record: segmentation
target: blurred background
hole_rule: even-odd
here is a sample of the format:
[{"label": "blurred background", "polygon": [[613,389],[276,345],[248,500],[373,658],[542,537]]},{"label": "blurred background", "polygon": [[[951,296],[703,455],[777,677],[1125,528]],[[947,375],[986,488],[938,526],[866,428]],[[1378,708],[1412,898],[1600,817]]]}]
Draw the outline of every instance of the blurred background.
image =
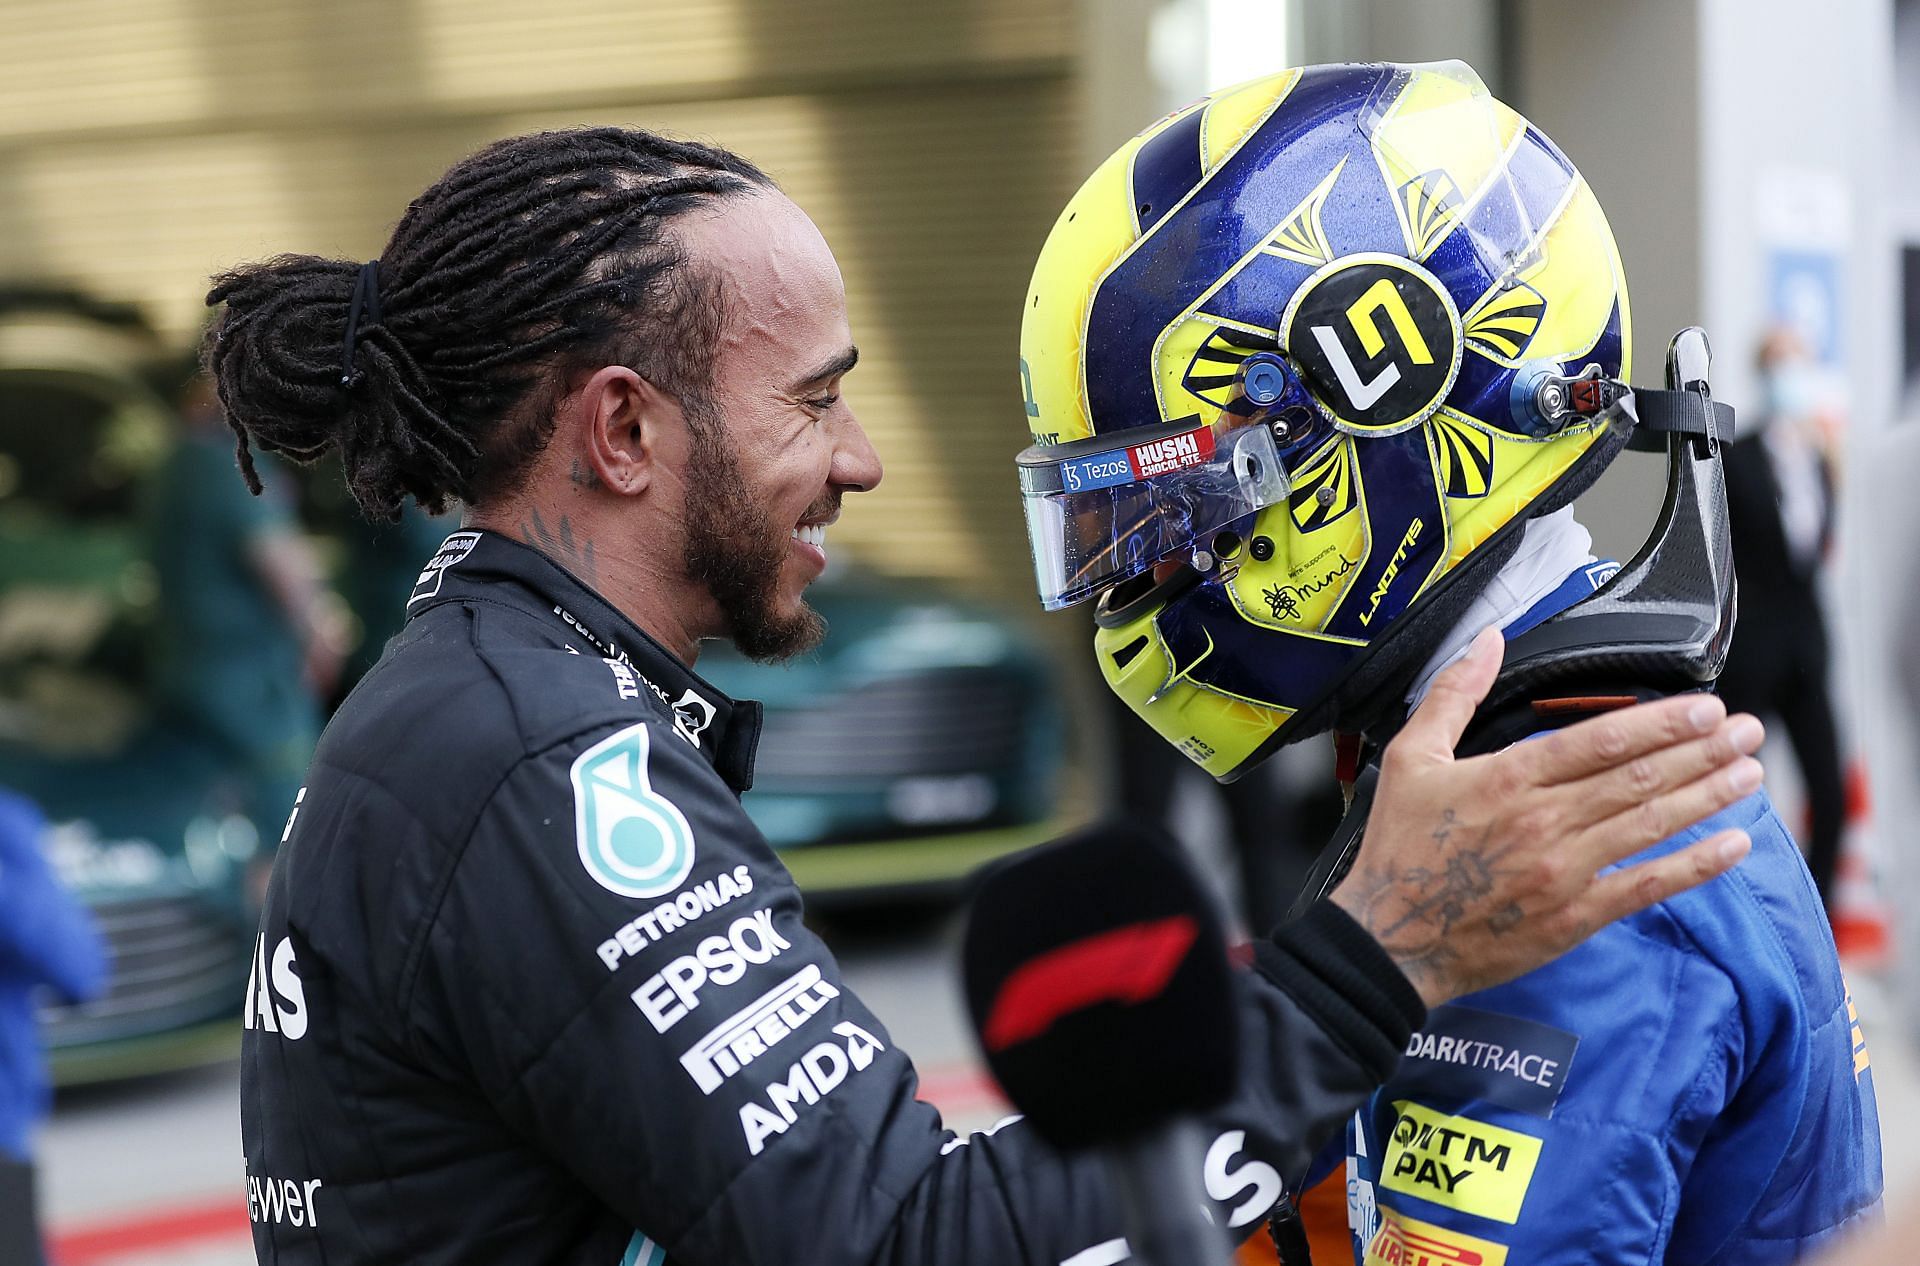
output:
[{"label": "blurred background", "polygon": [[[1089,674],[1084,617],[1038,615],[1009,459],[1026,441],[1015,365],[1019,305],[1039,243],[1078,182],[1128,134],[1205,91],[1303,61],[1462,59],[1563,147],[1597,191],[1621,245],[1633,301],[1636,377],[1656,384],[1668,337],[1690,323],[1713,336],[1716,393],[1766,426],[1762,467],[1780,495],[1736,516],[1742,639],[1755,646],[1832,647],[1743,674],[1739,703],[1775,713],[1768,778],[1795,828],[1842,841],[1829,901],[1873,1047],[1893,1184],[1920,1179],[1920,1159],[1892,1126],[1910,1105],[1920,920],[1904,917],[1920,876],[1905,827],[1920,817],[1920,396],[1920,0],[777,0],[0,0],[0,787],[27,794],[46,817],[40,848],[104,937],[108,983],[89,1003],[38,1001],[60,1098],[38,1137],[42,1207],[60,1263],[250,1262],[232,1063],[252,925],[251,888],[282,829],[315,729],[396,628],[415,572],[452,523],[415,518],[377,532],[356,520],[334,467],[267,469],[268,497],[249,499],[232,469],[230,437],[191,366],[210,273],[279,250],[370,259],[411,197],[462,154],[495,137],[545,127],[611,122],[708,138],[753,158],[814,216],[841,259],[862,360],[851,395],[889,470],[834,531],[838,558],[817,600],[836,630],[821,653],[782,669],[711,654],[699,666],[722,689],[767,700],[770,720],[751,811],[788,859],[859,988],[925,1070],[925,1093],[964,1128],[997,1115],[952,995],[950,899],[968,869],[1120,801],[1170,820],[1251,925],[1264,922],[1330,825],[1331,753],[1309,745],[1226,797],[1175,759],[1139,767],[1127,726]],[[1628,455],[1581,504],[1600,554],[1631,555],[1659,505],[1661,459]]]}]

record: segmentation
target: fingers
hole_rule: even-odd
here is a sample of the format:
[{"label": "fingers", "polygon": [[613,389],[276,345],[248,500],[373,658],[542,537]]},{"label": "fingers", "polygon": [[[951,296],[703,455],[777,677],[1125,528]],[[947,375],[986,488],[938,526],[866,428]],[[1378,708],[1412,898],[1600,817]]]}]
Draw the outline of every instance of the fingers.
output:
[{"label": "fingers", "polygon": [[1748,796],[1760,786],[1762,772],[1758,762],[1745,758],[1732,766],[1716,770],[1685,785],[1651,797],[1597,823],[1578,834],[1574,851],[1583,864],[1597,869],[1608,866],[1672,836]]},{"label": "fingers", "polygon": [[1497,675],[1504,652],[1504,639],[1497,629],[1488,628],[1475,637],[1464,657],[1441,672],[1435,679],[1425,700],[1413,713],[1387,751],[1444,761],[1451,760],[1462,735]]},{"label": "fingers", "polygon": [[1681,851],[1611,872],[1597,879],[1580,903],[1577,926],[1596,929],[1718,877],[1747,856],[1752,842],[1743,830],[1722,831]]},{"label": "fingers", "polygon": [[1572,796],[1571,822],[1579,827],[1598,822],[1722,770],[1734,773],[1747,789],[1738,794],[1746,795],[1759,785],[1761,773],[1758,762],[1749,758],[1763,743],[1766,731],[1756,717],[1744,714],[1728,719],[1706,737],[1637,756],[1626,763],[1568,786]]},{"label": "fingers", "polygon": [[1529,780],[1538,785],[1552,785],[1577,781],[1645,754],[1710,734],[1725,718],[1725,705],[1712,694],[1694,693],[1627,708],[1594,717],[1512,750],[1526,764]]}]

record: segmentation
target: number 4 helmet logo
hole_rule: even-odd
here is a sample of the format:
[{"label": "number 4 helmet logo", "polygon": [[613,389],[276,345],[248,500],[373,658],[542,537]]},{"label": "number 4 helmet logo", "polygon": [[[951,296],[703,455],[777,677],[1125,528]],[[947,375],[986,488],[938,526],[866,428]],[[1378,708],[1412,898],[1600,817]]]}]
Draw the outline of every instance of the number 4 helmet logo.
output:
[{"label": "number 4 helmet logo", "polygon": [[689,824],[677,806],[651,789],[649,774],[649,727],[643,722],[620,731],[586,750],[573,763],[570,776],[574,797],[577,847],[587,874],[608,891],[634,898],[656,897],[677,889],[690,873],[694,855],[694,838]]}]

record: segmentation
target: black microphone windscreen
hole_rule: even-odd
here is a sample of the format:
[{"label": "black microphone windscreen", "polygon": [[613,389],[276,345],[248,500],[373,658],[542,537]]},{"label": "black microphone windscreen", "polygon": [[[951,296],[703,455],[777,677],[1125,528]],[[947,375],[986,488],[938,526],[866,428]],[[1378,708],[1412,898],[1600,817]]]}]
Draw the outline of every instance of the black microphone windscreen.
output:
[{"label": "black microphone windscreen", "polygon": [[1077,1147],[1129,1138],[1172,1117],[1217,1107],[1234,1091],[1239,1055],[1237,1013],[1223,927],[1205,891],[1171,839],[1132,823],[1105,822],[991,868],[976,887],[964,939],[965,990],[976,1033],[990,1069],[1008,1096],[1042,1134],[1060,1146]]}]

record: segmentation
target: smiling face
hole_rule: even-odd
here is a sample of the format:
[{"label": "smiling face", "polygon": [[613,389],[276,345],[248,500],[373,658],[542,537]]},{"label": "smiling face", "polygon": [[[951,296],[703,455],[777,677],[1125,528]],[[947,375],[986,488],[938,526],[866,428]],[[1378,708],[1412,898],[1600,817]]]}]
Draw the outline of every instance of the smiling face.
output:
[{"label": "smiling face", "polygon": [[841,380],[857,359],[846,316],[844,286],[835,260],[812,222],[785,196],[767,192],[729,201],[721,212],[688,224],[679,237],[691,256],[709,261],[721,277],[724,313],[707,402],[687,402],[693,434],[684,507],[686,574],[710,593],[730,637],[744,654],[761,659],[785,658],[817,644],[825,625],[804,601],[804,590],[826,567],[827,527],[837,516],[844,493],[872,488],[881,478],[880,460],[841,394]]}]

